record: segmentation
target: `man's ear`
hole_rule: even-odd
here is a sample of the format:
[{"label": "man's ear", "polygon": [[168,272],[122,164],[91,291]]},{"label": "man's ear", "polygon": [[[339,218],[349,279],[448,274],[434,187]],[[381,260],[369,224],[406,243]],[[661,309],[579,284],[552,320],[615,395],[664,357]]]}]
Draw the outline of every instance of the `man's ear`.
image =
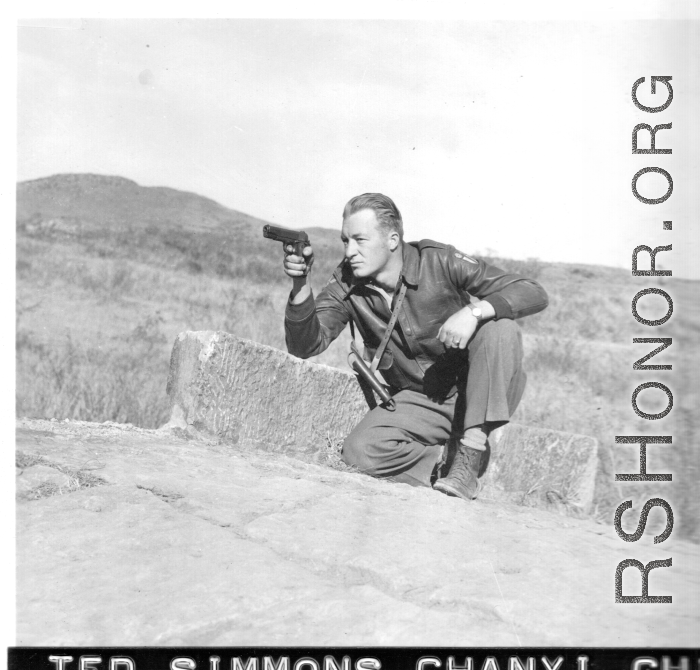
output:
[{"label": "man's ear", "polygon": [[389,235],[388,242],[389,240],[389,247],[390,251],[394,251],[398,248],[400,241],[400,237],[397,231],[392,231]]}]

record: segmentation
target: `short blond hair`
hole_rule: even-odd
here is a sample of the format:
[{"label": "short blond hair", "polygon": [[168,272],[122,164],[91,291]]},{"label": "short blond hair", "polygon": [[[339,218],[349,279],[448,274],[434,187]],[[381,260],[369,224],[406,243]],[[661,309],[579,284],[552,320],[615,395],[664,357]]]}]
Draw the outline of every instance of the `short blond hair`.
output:
[{"label": "short blond hair", "polygon": [[373,210],[381,229],[388,234],[392,232],[397,232],[401,241],[403,241],[403,224],[400,212],[391,198],[380,193],[366,193],[354,197],[346,203],[343,213],[343,219],[359,211],[366,209]]}]

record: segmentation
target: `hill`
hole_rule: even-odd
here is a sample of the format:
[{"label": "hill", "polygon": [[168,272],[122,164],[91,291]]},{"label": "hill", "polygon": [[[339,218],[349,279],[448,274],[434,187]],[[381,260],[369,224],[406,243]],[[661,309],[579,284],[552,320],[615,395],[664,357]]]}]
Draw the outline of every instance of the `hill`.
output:
[{"label": "hill", "polygon": [[[162,187],[143,187],[128,179],[87,174],[83,175],[67,174],[19,183],[17,193],[17,232],[20,236],[66,244],[80,244],[82,252],[104,258],[125,258],[158,267],[226,277],[245,277],[268,280],[279,274],[279,267],[264,261],[272,256],[272,245],[261,237],[261,228],[267,222],[224,207],[211,200],[195,194]],[[320,256],[339,257],[343,252],[335,231],[314,228],[314,244],[319,248]],[[335,254],[322,253],[333,246]]]},{"label": "hill", "polygon": [[[17,412],[19,416],[126,422],[146,428],[158,427],[168,418],[165,392],[170,346],[182,330],[223,330],[284,350],[282,317],[290,283],[281,270],[281,246],[262,238],[261,229],[265,222],[194,194],[161,187],[143,187],[123,177],[92,175],[59,175],[17,184]],[[535,260],[488,259],[501,267],[541,281],[551,297],[547,311],[522,320],[529,385],[516,417],[521,423],[592,435],[600,441],[602,455],[598,495],[601,516],[607,517],[622,495],[613,483],[613,470],[632,472],[639,462],[633,448],[625,447],[612,454],[614,435],[650,432],[632,413],[629,402],[631,390],[644,379],[630,367],[643,354],[631,337],[674,337],[674,346],[664,354],[674,365],[673,449],[654,457],[678,473],[674,509],[686,510],[677,521],[687,535],[698,533],[692,510],[699,508],[692,493],[698,482],[698,459],[691,446],[700,426],[694,410],[699,400],[691,372],[697,363],[696,343],[700,328],[697,283],[666,277],[652,283],[672,292],[676,312],[672,320],[649,335],[630,317],[630,299],[647,284],[624,270],[590,265],[548,264]],[[337,230],[308,229],[317,257],[310,281],[318,291],[343,254]],[[344,333],[320,359],[322,363],[344,367],[350,334]],[[293,228],[304,227],[295,222],[278,222]]]}]

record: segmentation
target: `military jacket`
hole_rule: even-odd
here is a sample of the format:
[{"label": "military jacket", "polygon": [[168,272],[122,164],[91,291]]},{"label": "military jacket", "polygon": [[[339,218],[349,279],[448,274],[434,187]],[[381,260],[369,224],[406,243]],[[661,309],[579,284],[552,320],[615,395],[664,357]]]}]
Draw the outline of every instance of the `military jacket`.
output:
[{"label": "military jacket", "polygon": [[[467,364],[467,350],[447,349],[437,338],[439,329],[450,316],[469,304],[471,296],[487,300],[494,307],[496,319],[508,318],[515,319],[542,311],[548,304],[547,294],[537,282],[516,274],[508,273],[484,261],[460,252],[453,247],[427,239],[403,244],[403,264],[399,281],[407,285],[405,297],[399,311],[398,320],[379,365],[382,376],[394,391],[407,388],[432,396],[447,396],[454,389],[457,375]],[[330,280],[317,297],[310,295],[301,305],[287,304],[285,319],[286,344],[290,353],[301,358],[307,358],[323,352],[352,319],[364,342],[366,359],[372,358],[385,332],[392,312],[385,297],[366,280],[356,280],[344,260],[335,270]]]}]

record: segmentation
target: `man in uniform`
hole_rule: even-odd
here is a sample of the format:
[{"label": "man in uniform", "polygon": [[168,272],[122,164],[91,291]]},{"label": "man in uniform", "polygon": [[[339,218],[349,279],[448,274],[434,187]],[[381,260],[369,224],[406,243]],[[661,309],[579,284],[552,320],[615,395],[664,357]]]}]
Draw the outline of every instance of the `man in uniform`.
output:
[{"label": "man in uniform", "polygon": [[[369,193],[352,198],[344,208],[341,237],[345,248],[344,258],[321,293],[314,298],[306,279],[314,257],[310,246],[297,256],[291,246],[285,248],[284,270],[294,280],[285,315],[286,342],[290,353],[304,359],[322,353],[352,319],[363,340],[366,352],[372,359],[388,329],[392,329],[377,366],[391,390],[395,410],[380,405],[371,410],[344,440],[342,460],[368,474],[420,486],[431,486],[446,494],[470,500],[477,496],[479,469],[489,433],[509,420],[522,396],[526,379],[522,366],[522,339],[515,319],[539,312],[548,305],[547,294],[537,282],[515,274],[510,274],[444,244],[428,240],[404,243],[402,216],[393,201],[383,194]],[[448,474],[435,480],[445,459],[443,446],[454,431],[461,437]],[[394,327],[389,323],[395,313]]]}]

